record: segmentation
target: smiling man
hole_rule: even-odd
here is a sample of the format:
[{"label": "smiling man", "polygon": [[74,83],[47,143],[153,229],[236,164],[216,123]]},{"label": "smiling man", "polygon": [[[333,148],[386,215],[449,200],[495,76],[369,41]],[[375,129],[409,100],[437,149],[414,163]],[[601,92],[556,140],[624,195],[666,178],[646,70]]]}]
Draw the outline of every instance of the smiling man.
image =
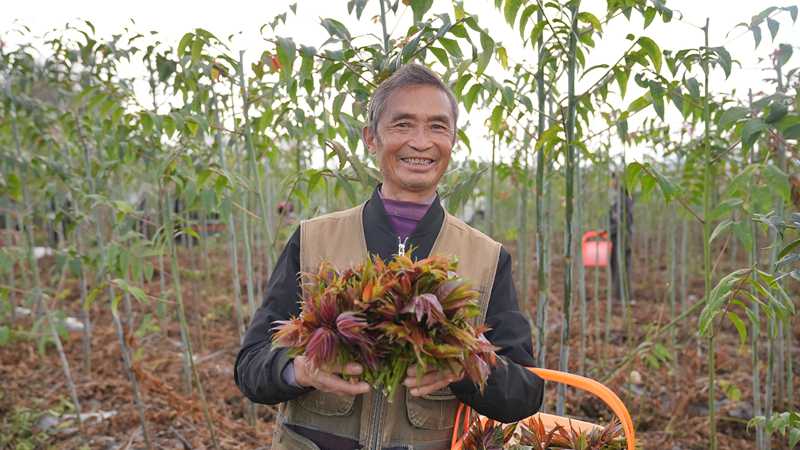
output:
[{"label": "smiling man", "polygon": [[[507,423],[535,414],[542,402],[543,381],[524,367],[533,365],[530,326],[518,307],[511,275],[511,258],[501,245],[446,212],[440,203],[436,188],[449,164],[457,128],[458,108],[452,92],[432,71],[420,65],[405,65],[378,87],[370,102],[368,126],[363,129],[363,140],[378,164],[384,180],[363,205],[302,222],[287,244],[272,273],[264,302],[255,314],[238,355],[234,373],[236,383],[246,396],[257,403],[281,404],[272,443],[272,449],[374,450],[387,449],[442,450],[449,448],[458,402],[463,402],[482,414]],[[460,275],[470,280],[480,293],[481,320],[491,328],[485,337],[497,347],[502,363],[493,368],[483,393],[461,374],[433,371],[418,375],[412,366],[402,388],[390,400],[358,378],[363,369],[357,364],[326,370],[312,370],[303,356],[290,358],[286,349],[270,346],[272,326],[276,320],[284,320],[298,314],[301,289],[297,273],[314,271],[322,260],[330,261],[340,271],[359,263],[372,253],[386,260],[412,247],[412,258],[419,259],[434,254],[458,257]]]}]

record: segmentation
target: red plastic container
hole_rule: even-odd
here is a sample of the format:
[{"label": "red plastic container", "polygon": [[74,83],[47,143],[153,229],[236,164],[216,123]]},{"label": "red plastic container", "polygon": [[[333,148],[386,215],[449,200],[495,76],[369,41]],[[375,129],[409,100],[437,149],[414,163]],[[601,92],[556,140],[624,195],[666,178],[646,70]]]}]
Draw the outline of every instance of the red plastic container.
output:
[{"label": "red plastic container", "polygon": [[605,231],[591,230],[584,233],[582,240],[582,254],[584,267],[607,267],[609,263],[612,249],[612,244],[608,238],[608,233]]}]

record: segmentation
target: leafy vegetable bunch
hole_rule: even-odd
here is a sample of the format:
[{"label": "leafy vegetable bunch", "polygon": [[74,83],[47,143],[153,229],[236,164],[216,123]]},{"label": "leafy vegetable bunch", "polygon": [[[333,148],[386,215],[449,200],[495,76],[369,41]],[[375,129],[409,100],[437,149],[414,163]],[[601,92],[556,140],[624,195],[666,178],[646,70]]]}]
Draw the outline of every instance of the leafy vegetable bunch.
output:
[{"label": "leafy vegetable bunch", "polygon": [[540,450],[561,449],[584,450],[624,450],[625,442],[622,425],[616,418],[604,428],[596,428],[588,432],[576,430],[570,422],[570,429],[558,424],[553,428],[547,429],[540,417],[534,416],[523,421],[505,425],[492,420],[482,421],[477,416],[473,414],[469,431],[465,437],[462,450]]},{"label": "leafy vegetable bunch", "polygon": [[457,260],[438,255],[415,261],[407,253],[396,256],[387,263],[377,256],[369,258],[359,266],[340,273],[328,262],[321,263],[317,272],[302,274],[304,291],[300,315],[285,321],[278,321],[273,329],[273,343],[277,346],[288,347],[292,356],[305,355],[314,368],[342,367],[351,361],[364,366],[364,380],[377,389],[382,389],[390,398],[412,364],[417,364],[423,373],[429,370],[449,370],[456,374],[462,374],[483,389],[492,366],[498,363],[494,347],[482,334],[489,329],[484,326],[473,327],[471,320],[480,314],[477,291],[473,290],[467,281],[457,275]]}]

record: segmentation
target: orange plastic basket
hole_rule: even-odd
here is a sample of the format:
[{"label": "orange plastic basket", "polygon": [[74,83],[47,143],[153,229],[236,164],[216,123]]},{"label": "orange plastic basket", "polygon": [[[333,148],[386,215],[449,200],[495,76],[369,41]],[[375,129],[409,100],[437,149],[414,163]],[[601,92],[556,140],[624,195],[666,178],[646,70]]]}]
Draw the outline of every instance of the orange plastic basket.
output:
[{"label": "orange plastic basket", "polygon": [[[594,380],[581,376],[553,370],[538,368],[528,368],[546,381],[552,381],[571,386],[591,393],[604,401],[620,420],[624,431],[628,450],[635,450],[635,433],[632,420],[628,411],[617,395],[606,386]],[[567,429],[571,427],[580,432],[587,431],[601,426],[588,422],[580,421],[564,417],[542,413],[538,413],[532,417],[541,418],[547,430],[559,425]],[[470,408],[462,403],[458,408],[455,420],[455,425],[451,442],[451,450],[462,450],[464,438],[469,430],[469,422]],[[489,419],[481,417],[482,423]]]},{"label": "orange plastic basket", "polygon": [[608,239],[608,232],[604,231],[591,230],[583,234],[582,241],[582,254],[584,267],[607,267],[611,257],[612,244]]}]

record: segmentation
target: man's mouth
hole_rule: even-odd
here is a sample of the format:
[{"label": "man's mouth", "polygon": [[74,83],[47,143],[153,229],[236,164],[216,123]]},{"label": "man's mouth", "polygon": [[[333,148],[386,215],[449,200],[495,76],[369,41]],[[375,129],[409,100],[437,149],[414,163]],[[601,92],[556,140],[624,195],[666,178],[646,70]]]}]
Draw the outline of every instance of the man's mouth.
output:
[{"label": "man's mouth", "polygon": [[417,157],[407,157],[405,158],[400,158],[403,162],[411,165],[423,167],[431,165],[435,163],[433,159]]}]

